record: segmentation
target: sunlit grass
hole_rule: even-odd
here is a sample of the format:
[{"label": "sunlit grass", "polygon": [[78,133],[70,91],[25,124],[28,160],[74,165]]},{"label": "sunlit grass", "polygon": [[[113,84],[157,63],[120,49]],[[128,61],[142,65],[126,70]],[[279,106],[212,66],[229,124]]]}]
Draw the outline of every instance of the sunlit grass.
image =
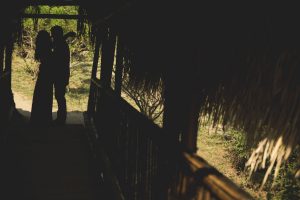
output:
[{"label": "sunlit grass", "polygon": [[[92,63],[90,62],[84,62],[80,63],[71,63],[71,74],[69,84],[67,88],[66,98],[67,102],[68,111],[85,111],[87,108],[87,103],[88,99],[91,69]],[[16,56],[14,56],[13,63],[12,83],[12,87],[13,91],[23,96],[27,99],[31,101],[32,99],[34,89],[36,80],[36,78],[26,71],[26,65],[23,60]],[[58,109],[57,108],[57,104],[54,97],[54,110]]]}]

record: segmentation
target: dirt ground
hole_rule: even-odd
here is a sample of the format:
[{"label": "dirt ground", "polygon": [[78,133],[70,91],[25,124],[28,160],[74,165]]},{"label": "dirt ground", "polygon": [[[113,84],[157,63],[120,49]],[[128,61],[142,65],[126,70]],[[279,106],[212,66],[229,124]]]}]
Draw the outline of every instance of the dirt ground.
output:
[{"label": "dirt ground", "polygon": [[241,172],[236,169],[233,164],[233,157],[230,153],[230,150],[224,145],[224,141],[219,138],[220,137],[215,137],[213,133],[205,132],[207,133],[198,134],[198,149],[197,154],[206,160],[210,164],[239,186],[250,194],[257,199],[266,199],[266,195],[264,191],[258,192],[257,187],[253,185],[246,179],[248,178],[245,172]]},{"label": "dirt ground", "polygon": [[[16,106],[16,107],[20,112],[22,114],[29,118],[30,118],[30,114],[32,103],[32,99],[29,99],[22,95],[16,92],[14,92],[14,99]],[[78,111],[68,111],[67,118],[67,124],[83,124],[84,122],[82,112]],[[57,108],[54,98],[53,115],[53,119],[55,119],[57,114]]]}]

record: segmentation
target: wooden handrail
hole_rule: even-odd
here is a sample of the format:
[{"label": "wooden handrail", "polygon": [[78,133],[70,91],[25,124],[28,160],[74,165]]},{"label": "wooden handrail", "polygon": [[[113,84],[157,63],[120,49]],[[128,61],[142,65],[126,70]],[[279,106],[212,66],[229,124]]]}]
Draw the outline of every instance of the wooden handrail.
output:
[{"label": "wooden handrail", "polygon": [[157,129],[162,129],[157,125],[155,124],[148,118],[143,114],[133,107],[125,100],[121,97],[117,96],[112,88],[106,88],[102,85],[101,80],[96,78],[97,79],[92,79],[92,83],[93,83],[98,87],[102,89],[103,89],[104,92],[116,102],[118,102],[123,110],[134,117],[136,119],[142,120],[146,122],[148,124],[152,126]]},{"label": "wooden handrail", "polygon": [[[199,156],[190,154],[186,152],[183,152],[183,155],[184,159],[189,166],[191,171],[193,172],[198,179],[204,183],[210,191],[220,199],[226,199],[230,200],[234,199],[238,200],[243,199],[253,199],[250,195],[243,190],[237,186],[230,180],[219,172],[214,168],[208,164],[205,160],[200,157]],[[205,171],[205,176],[201,171],[201,170]]]},{"label": "wooden handrail", "polygon": [[[190,152],[183,148],[183,147],[179,141],[171,141],[166,138],[167,134],[164,134],[163,129],[159,127],[144,115],[134,108],[126,101],[115,93],[112,88],[103,86],[100,79],[94,78],[91,82],[98,91],[101,97],[103,95],[109,98],[109,102],[123,113],[125,113],[129,120],[135,122],[137,127],[145,129],[142,134],[145,137],[151,138],[159,148],[159,152],[164,154],[168,157],[179,157],[174,160],[176,165],[179,164],[179,173],[183,173],[184,178],[178,181],[183,181],[180,187],[184,191],[190,190],[191,188],[196,188],[198,194],[206,196],[206,195],[214,197],[217,199],[231,200],[232,199],[236,200],[243,199],[247,200],[249,199],[253,199],[249,194],[240,188],[230,180],[219,172],[213,167],[209,165],[206,161],[197,155]],[[172,142],[172,146],[177,148],[169,149],[170,142]],[[178,193],[174,195],[179,195],[179,200],[181,195],[185,195]],[[201,199],[198,195],[197,199]]]},{"label": "wooden handrail", "polygon": [[174,141],[168,141],[167,134],[164,134],[164,130],[161,128],[156,124],[132,106],[125,100],[121,97],[117,95],[116,94],[113,89],[109,87],[109,88],[104,87],[100,79],[96,78],[93,78],[91,82],[97,87],[101,89],[101,92],[103,92],[114,101],[116,105],[118,105],[120,109],[128,115],[130,116],[131,120],[137,121],[135,122],[139,124],[145,124],[143,125],[150,128],[148,129],[152,129],[151,133],[147,131],[143,134],[146,136],[154,140],[158,143],[163,144],[159,146],[163,147],[164,142],[168,142],[169,145],[173,145],[182,148],[184,147],[178,142]]}]

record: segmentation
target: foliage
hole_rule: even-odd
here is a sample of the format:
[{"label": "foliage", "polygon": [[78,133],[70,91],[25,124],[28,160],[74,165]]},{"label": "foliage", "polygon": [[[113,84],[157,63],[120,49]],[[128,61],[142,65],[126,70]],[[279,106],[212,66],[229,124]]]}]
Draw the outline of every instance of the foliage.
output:
[{"label": "foliage", "polygon": [[[300,199],[300,180],[295,178],[295,174],[300,164],[297,159],[297,154],[298,156],[300,152],[300,148],[299,147],[294,150],[292,154],[285,164],[281,166],[278,177],[274,180],[274,175],[268,180],[263,190],[267,194],[266,199]],[[244,133],[240,130],[238,130],[228,127],[221,135],[222,139],[227,148],[230,152],[231,156],[231,161],[237,170],[243,173],[248,174],[244,166],[247,161],[252,150],[248,144],[247,140]],[[252,175],[250,179],[246,180],[250,183],[255,187],[260,185],[265,175],[266,169],[260,169]]]},{"label": "foliage", "polygon": [[299,163],[297,160],[297,152],[299,155],[300,147],[296,148],[291,156],[285,164],[281,167],[280,172],[278,177],[275,181],[272,186],[272,191],[269,195],[270,199],[300,199],[300,180],[295,178],[295,173],[298,168],[299,170]]}]

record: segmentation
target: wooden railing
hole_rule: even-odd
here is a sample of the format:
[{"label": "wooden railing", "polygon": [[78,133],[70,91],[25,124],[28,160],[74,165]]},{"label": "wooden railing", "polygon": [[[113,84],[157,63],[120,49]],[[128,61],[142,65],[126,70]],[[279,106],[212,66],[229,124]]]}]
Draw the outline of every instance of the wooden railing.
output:
[{"label": "wooden railing", "polygon": [[230,180],[219,172],[213,167],[208,164],[205,160],[195,154],[191,154],[186,152],[182,152],[181,157],[182,158],[181,163],[182,166],[178,172],[175,182],[171,186],[171,190],[170,194],[175,196],[174,200],[175,199],[217,199],[228,200],[249,199],[253,199],[251,196],[236,185]]},{"label": "wooden railing", "polygon": [[[239,188],[201,158],[184,150],[180,143],[169,141],[163,130],[146,117],[137,111],[124,100],[116,95],[111,88],[104,88],[99,80],[92,80],[87,116],[87,121],[93,124],[94,130],[93,137],[95,141],[100,141],[103,148],[109,159],[110,163],[111,169],[115,176],[118,183],[114,184],[119,188],[122,197],[129,200],[192,199],[252,199],[251,196]],[[91,142],[95,149],[97,142]]]}]

